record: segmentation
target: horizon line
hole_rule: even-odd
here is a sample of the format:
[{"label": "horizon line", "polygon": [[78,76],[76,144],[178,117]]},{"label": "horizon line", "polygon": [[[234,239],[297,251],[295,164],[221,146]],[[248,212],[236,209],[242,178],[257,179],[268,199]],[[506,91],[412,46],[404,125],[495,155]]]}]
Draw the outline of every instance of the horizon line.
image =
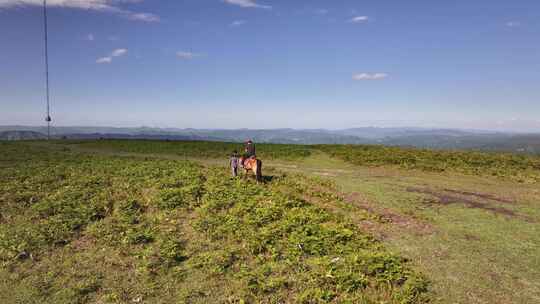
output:
[{"label": "horizon line", "polygon": [[[408,129],[431,130],[441,130],[460,131],[492,133],[521,134],[540,134],[540,130],[535,131],[529,130],[529,131],[502,129],[470,128],[448,127],[437,127],[415,126],[406,125],[400,126],[380,126],[370,125],[341,128],[295,128],[287,127],[265,128],[247,128],[243,127],[233,128],[205,128],[183,127],[162,127],[141,125],[139,126],[118,126],[96,125],[56,125],[51,127],[51,129],[58,128],[98,128],[121,129],[140,129],[140,128],[165,130],[165,129],[188,130],[229,131],[241,130],[254,131],[265,131],[286,130],[309,131],[323,130],[326,131],[341,131],[355,129]],[[29,128],[46,128],[46,125],[18,124],[1,124],[0,128],[7,128],[12,127],[16,128],[20,127]]]}]

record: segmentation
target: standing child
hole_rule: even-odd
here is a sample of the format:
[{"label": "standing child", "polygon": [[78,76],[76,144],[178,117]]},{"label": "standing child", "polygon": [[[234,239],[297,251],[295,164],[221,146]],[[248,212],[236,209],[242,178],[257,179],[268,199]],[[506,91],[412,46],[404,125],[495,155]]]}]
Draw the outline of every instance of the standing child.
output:
[{"label": "standing child", "polygon": [[238,170],[239,160],[237,151],[233,151],[232,155],[231,153],[230,164],[233,178],[238,176]]}]

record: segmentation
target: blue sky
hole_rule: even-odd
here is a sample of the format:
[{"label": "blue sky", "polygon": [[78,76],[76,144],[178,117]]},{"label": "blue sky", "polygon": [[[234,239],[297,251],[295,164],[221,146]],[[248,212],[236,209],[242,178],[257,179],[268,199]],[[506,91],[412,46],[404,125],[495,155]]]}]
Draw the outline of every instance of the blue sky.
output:
[{"label": "blue sky", "polygon": [[[276,0],[49,0],[50,68],[53,124],[57,125],[189,127],[198,128],[343,128],[365,126],[411,126],[472,128],[540,132],[540,2],[536,0],[375,1],[329,0],[294,1]],[[0,0],[0,124],[38,125],[43,123],[44,111],[43,34],[41,0]]]}]

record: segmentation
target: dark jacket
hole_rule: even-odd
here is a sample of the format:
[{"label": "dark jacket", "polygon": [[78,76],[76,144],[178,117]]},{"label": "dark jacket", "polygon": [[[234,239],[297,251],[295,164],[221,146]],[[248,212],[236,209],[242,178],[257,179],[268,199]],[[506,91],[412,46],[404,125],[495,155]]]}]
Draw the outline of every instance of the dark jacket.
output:
[{"label": "dark jacket", "polygon": [[245,149],[245,151],[247,155],[247,157],[251,157],[256,155],[255,145],[252,143],[250,144],[246,144]]}]

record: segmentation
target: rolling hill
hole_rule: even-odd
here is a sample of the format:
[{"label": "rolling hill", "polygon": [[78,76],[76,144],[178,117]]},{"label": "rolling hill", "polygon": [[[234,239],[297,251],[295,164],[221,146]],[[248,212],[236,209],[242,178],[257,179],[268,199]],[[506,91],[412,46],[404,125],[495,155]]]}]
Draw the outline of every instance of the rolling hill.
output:
[{"label": "rolling hill", "polygon": [[[134,128],[84,127],[55,127],[53,130],[54,138],[61,139],[139,139],[162,140],[183,140],[242,142],[249,138],[257,142],[266,143],[297,144],[371,144],[391,146],[406,146],[432,149],[455,150],[464,149],[468,150],[497,151],[531,154],[540,154],[540,134],[523,134],[465,130],[408,128],[376,128],[372,127],[338,130],[312,129],[307,130],[285,129],[273,129],[263,130],[241,129],[230,130],[218,129],[194,129],[150,128],[146,127]],[[37,132],[42,133],[47,131],[42,127],[14,126],[0,126],[0,131],[6,131],[16,135],[9,138],[26,139],[39,139]]]}]

